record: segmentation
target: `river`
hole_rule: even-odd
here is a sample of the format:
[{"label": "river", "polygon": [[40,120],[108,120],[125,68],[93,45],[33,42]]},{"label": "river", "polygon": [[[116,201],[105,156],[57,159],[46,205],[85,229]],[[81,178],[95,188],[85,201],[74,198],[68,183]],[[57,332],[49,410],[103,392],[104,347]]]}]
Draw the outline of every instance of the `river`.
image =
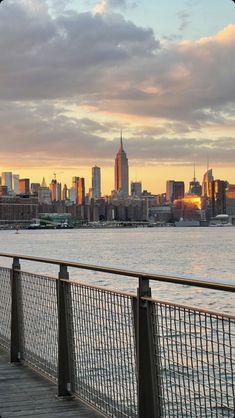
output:
[{"label": "river", "polygon": [[[157,273],[190,277],[202,277],[235,284],[235,228],[124,228],[122,229],[94,229],[48,230],[43,231],[23,230],[17,234],[13,231],[0,231],[0,252],[18,253],[18,254],[53,258],[120,268],[151,273]],[[235,314],[235,295],[226,293],[177,285],[158,283],[153,283],[152,286],[154,298],[167,301],[201,307],[215,311],[221,311]],[[93,272],[71,269],[70,277],[86,283],[131,292],[135,291],[137,284],[137,280],[132,278],[126,278]],[[22,269],[39,273],[57,274],[57,269],[53,266],[37,263],[21,262]],[[1,258],[1,265],[10,266],[11,261]]]}]

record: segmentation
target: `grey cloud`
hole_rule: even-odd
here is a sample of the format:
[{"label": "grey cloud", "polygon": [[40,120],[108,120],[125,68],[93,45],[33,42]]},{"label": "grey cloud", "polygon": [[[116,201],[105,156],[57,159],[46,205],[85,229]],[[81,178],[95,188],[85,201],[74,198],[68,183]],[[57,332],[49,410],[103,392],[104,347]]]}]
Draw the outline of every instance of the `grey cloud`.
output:
[{"label": "grey cloud", "polygon": [[[13,156],[26,166],[38,161],[43,165],[53,162],[53,164],[59,164],[65,167],[71,164],[78,165],[99,162],[103,164],[112,164],[118,147],[119,138],[117,126],[109,124],[109,133],[113,131],[113,140],[107,140],[107,125],[86,118],[76,119],[67,117],[61,114],[59,109],[48,104],[38,107],[32,104],[26,107],[16,104],[2,111],[4,106],[0,106],[0,143],[2,158],[8,155],[10,160]],[[206,138],[198,139],[193,137],[177,138],[168,137],[160,131],[149,131],[147,135],[143,133],[145,129],[141,132],[124,134],[125,146],[130,161],[137,164],[150,163],[177,163],[186,164],[194,160],[203,161],[208,154],[215,164],[234,164],[235,142],[235,137],[222,137],[215,140]],[[11,116],[13,122],[9,123]],[[10,137],[11,141],[5,140]]]},{"label": "grey cloud", "polygon": [[[4,35],[0,39],[0,52],[1,56],[0,71],[0,81],[1,85],[0,100],[54,100],[71,98],[78,103],[91,104],[104,111],[112,109],[119,112],[184,121],[212,121],[212,111],[234,102],[235,92],[235,75],[233,69],[235,65],[235,42],[224,44],[215,40],[207,43],[182,45],[177,43],[161,47],[152,30],[139,27],[124,19],[121,15],[109,13],[105,15],[87,13],[79,14],[69,10],[53,20],[45,7],[40,14],[32,13],[23,7],[21,2],[15,4],[9,0],[9,5],[1,10],[0,23]],[[186,18],[185,12],[181,18]]]},{"label": "grey cloud", "polygon": [[33,15],[27,12],[20,3],[14,5],[10,2],[8,7],[0,15],[0,24],[3,35],[0,40],[1,70],[0,80],[1,86],[0,98],[7,100],[54,99],[74,96],[78,99],[83,94],[91,101],[94,94],[102,96],[102,92],[109,88],[108,81],[113,82],[118,78],[118,69],[128,63],[135,57],[148,57],[159,47],[159,43],[155,39],[152,30],[138,27],[132,23],[125,21],[121,15],[115,15],[103,16],[99,14],[94,15],[87,13],[79,14],[69,11],[53,20],[46,10],[42,16]]}]

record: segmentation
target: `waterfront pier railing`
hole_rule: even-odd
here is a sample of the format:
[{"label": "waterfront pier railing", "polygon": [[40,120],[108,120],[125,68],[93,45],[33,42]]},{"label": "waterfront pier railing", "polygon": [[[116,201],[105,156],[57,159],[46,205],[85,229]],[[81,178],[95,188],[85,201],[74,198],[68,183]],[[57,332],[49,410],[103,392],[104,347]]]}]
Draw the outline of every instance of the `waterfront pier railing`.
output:
[{"label": "waterfront pier railing", "polygon": [[[235,286],[216,282],[147,274],[78,263],[12,254],[0,254],[1,257],[12,258],[12,268],[0,267],[0,346],[9,351],[10,362],[23,362],[58,385],[58,396],[76,396],[105,417],[137,417],[141,418],[184,417],[229,417],[234,418],[235,414],[235,316],[195,308],[152,299],[150,281],[165,282],[235,293]],[[69,279],[69,267],[137,278],[139,285],[136,295],[85,284]],[[58,278],[21,271],[20,260],[58,265]]]}]

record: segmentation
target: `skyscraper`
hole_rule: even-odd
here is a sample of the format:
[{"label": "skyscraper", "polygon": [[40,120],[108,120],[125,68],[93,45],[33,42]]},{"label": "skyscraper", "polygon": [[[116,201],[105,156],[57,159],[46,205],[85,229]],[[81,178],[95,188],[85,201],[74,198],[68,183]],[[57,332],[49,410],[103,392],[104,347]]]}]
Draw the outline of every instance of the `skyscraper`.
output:
[{"label": "skyscraper", "polygon": [[8,190],[9,193],[12,189],[12,172],[3,172],[2,175],[2,186],[7,186]]},{"label": "skyscraper", "polygon": [[185,186],[183,181],[174,181],[173,194],[173,201],[178,199],[182,199],[184,196],[185,190]]},{"label": "skyscraper", "polygon": [[172,203],[173,201],[174,185],[174,180],[168,180],[166,183],[166,199],[168,203]]},{"label": "skyscraper", "polygon": [[208,169],[206,173],[205,173],[203,177],[202,188],[202,196],[207,197],[211,196],[210,195],[210,186],[214,179],[212,172],[212,169]]},{"label": "skyscraper", "polygon": [[12,179],[12,183],[13,189],[16,194],[19,194],[19,175],[15,174],[13,174]]},{"label": "skyscraper", "polygon": [[26,178],[24,179],[20,179],[19,182],[19,193],[22,194],[29,195],[30,193],[30,179]]},{"label": "skyscraper", "polygon": [[129,174],[128,159],[124,150],[123,145],[122,135],[121,133],[120,142],[120,146],[117,154],[115,160],[115,189],[117,192],[121,192],[123,195],[127,196],[129,193]]},{"label": "skyscraper", "polygon": [[185,190],[185,186],[183,181],[180,181],[168,180],[166,184],[166,199],[168,203],[173,203],[174,200],[180,199],[184,197]]},{"label": "skyscraper", "polygon": [[142,192],[142,183],[139,181],[132,181],[131,184],[131,196],[136,197],[140,197]]},{"label": "skyscraper", "polygon": [[101,178],[100,167],[95,166],[93,167],[92,168],[92,197],[95,199],[99,199],[101,196]]},{"label": "skyscraper", "polygon": [[52,198],[52,202],[57,201],[61,201],[62,195],[61,183],[59,182],[54,178],[51,182],[49,187],[50,187],[51,194]]},{"label": "skyscraper", "polygon": [[77,201],[78,205],[85,205],[85,179],[81,177],[78,178],[77,195]]},{"label": "skyscraper", "polygon": [[72,190],[72,197],[74,200],[74,194],[75,192],[75,199],[76,203],[80,205],[84,205],[85,203],[85,179],[81,177],[74,176],[73,178],[72,176],[72,189],[74,189],[74,192]]}]

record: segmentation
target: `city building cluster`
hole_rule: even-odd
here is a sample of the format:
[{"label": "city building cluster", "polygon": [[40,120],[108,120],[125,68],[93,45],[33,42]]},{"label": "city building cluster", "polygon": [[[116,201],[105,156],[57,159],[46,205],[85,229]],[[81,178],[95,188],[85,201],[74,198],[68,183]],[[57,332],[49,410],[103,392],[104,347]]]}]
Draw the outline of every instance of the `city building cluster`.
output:
[{"label": "city building cluster", "polygon": [[87,193],[85,186],[85,178],[76,176],[73,177],[71,187],[58,181],[55,174],[48,186],[44,178],[41,183],[31,183],[29,178],[21,179],[19,175],[11,172],[3,172],[0,178],[0,227],[9,227],[13,225],[18,227],[29,226],[33,227],[75,226],[87,224],[94,225],[119,222],[123,225],[133,224],[166,225],[186,226],[215,224],[222,223],[235,223],[235,186],[224,180],[214,179],[212,169],[208,168],[203,178],[202,184],[197,180],[194,172],[194,177],[187,190],[183,181],[167,180],[166,185],[166,190],[163,194],[154,195],[146,190],[142,190],[142,183],[138,181],[132,181],[129,188],[129,170],[128,159],[123,144],[122,134],[119,148],[115,158],[114,171],[114,189],[109,196],[103,196],[101,189],[101,168],[96,166],[92,167],[92,186]]}]

